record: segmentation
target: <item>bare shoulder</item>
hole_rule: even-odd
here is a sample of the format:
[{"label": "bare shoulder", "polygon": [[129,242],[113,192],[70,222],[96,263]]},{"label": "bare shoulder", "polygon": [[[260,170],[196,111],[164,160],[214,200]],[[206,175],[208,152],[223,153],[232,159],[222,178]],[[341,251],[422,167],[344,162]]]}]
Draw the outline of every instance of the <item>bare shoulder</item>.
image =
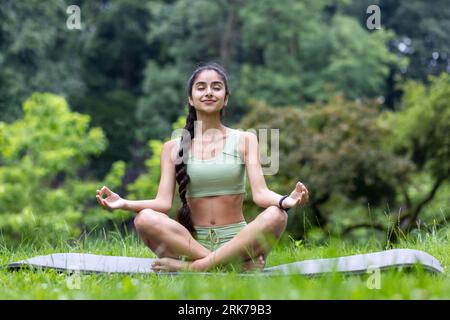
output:
[{"label": "bare shoulder", "polygon": [[246,144],[247,145],[250,143],[254,143],[258,141],[255,133],[250,131],[240,131],[240,143]]},{"label": "bare shoulder", "polygon": [[246,155],[253,150],[254,150],[254,148],[258,146],[258,140],[256,134],[250,131],[240,131],[239,146],[239,151],[241,155]]},{"label": "bare shoulder", "polygon": [[177,152],[177,148],[179,144],[179,138],[177,139],[173,139],[168,141],[164,143],[162,148],[161,157],[168,159],[171,159],[171,162],[175,163],[176,156]]},{"label": "bare shoulder", "polygon": [[166,149],[170,151],[171,150],[176,146],[177,146],[178,142],[179,142],[179,138],[175,138],[177,139],[173,139],[168,141],[163,144],[163,149]]}]

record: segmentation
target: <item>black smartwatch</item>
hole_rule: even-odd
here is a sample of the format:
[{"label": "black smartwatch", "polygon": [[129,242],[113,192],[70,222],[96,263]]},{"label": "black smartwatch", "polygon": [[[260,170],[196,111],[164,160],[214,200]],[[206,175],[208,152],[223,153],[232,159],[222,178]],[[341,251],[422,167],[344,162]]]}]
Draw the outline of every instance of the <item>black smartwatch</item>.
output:
[{"label": "black smartwatch", "polygon": [[285,211],[286,211],[286,212],[290,210],[290,208],[283,208],[282,203],[284,200],[285,199],[290,196],[288,195],[284,195],[279,201],[279,207]]}]

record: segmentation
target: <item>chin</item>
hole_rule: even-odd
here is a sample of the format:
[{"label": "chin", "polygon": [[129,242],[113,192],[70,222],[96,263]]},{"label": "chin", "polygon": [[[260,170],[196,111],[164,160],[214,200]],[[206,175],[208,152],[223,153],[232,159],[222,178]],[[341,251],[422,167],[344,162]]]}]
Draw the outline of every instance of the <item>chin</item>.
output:
[{"label": "chin", "polygon": [[221,109],[217,109],[216,107],[211,107],[213,108],[205,108],[197,109],[197,111],[208,114],[211,114],[220,113]]}]

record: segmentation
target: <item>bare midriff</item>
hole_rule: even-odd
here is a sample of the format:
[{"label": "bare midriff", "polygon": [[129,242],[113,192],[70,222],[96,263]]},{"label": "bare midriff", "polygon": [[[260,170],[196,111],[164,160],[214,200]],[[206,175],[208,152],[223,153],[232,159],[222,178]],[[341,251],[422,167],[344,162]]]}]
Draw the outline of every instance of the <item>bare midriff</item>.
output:
[{"label": "bare midriff", "polygon": [[205,227],[214,226],[219,226],[236,223],[244,221],[243,210],[242,211],[244,196],[243,194],[235,194],[231,195],[210,196],[189,198],[188,199],[188,203],[191,209],[191,216],[194,226]]},{"label": "bare midriff", "polygon": [[[186,198],[191,209],[191,218],[194,226],[203,227],[213,227],[236,223],[245,221],[242,208],[243,206],[244,194],[233,194],[229,195],[223,195],[196,197]],[[223,149],[227,138],[229,134],[229,129],[226,129],[227,133],[214,142],[214,137],[203,137],[203,140],[198,141],[195,137],[192,141],[191,153],[195,159],[207,160],[219,154]]]}]

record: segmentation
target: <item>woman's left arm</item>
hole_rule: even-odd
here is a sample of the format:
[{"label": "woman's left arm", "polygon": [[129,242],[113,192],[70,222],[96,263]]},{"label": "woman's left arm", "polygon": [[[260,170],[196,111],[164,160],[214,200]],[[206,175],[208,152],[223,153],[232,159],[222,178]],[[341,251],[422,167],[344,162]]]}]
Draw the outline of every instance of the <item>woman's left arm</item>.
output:
[{"label": "woman's left arm", "polygon": [[[243,132],[243,139],[241,139],[240,147],[241,153],[244,157],[244,161],[246,166],[252,193],[253,200],[258,207],[266,208],[270,206],[279,206],[279,201],[283,196],[268,189],[264,176],[260,161],[259,144],[255,134],[248,132]],[[286,209],[291,208],[297,205],[304,205],[308,200],[308,191],[304,185],[298,181],[294,189],[289,195],[289,197],[285,198],[282,203],[282,207]]]}]

